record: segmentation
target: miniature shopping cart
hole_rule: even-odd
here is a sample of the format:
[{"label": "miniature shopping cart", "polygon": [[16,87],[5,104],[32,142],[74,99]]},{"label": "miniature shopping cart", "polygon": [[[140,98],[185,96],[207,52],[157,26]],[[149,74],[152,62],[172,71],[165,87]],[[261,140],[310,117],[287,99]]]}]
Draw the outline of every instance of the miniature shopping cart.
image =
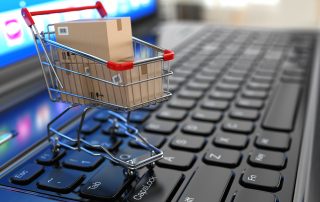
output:
[{"label": "miniature shopping cart", "polygon": [[[130,111],[166,100],[172,95],[169,90],[169,76],[173,74],[171,73],[169,61],[174,59],[174,53],[133,37],[134,61],[121,63],[105,60],[69,47],[56,42],[55,37],[54,26],[50,23],[45,31],[39,32],[36,26],[32,16],[92,9],[96,9],[102,18],[108,15],[103,6],[99,1],[93,6],[75,7],[71,8],[30,12],[25,8],[22,9],[22,15],[25,21],[32,31],[35,45],[41,65],[43,74],[50,98],[54,102],[65,102],[70,103],[69,107],[51,121],[48,125],[48,139],[53,146],[53,152],[57,152],[62,147],[73,150],[81,150],[95,156],[101,156],[115,163],[124,167],[127,174],[133,174],[135,170],[146,166],[152,168],[155,162],[163,157],[163,152],[149,143],[144,137],[140,135],[138,129],[130,125],[125,117],[114,111],[127,111],[130,118]],[[120,130],[125,131],[126,135],[134,139],[137,143],[145,148],[151,153],[127,160],[123,160],[116,157],[103,145],[98,144],[94,145],[84,139],[81,134],[81,130],[87,113],[91,108],[103,108],[108,110],[109,118],[108,122],[111,126],[111,131]],[[101,99],[98,95],[93,94],[87,95],[77,91],[71,90],[66,87],[72,85],[82,89],[91,83],[93,85],[97,82],[104,85],[109,89],[108,93],[113,97],[118,96],[122,97],[123,89],[131,89],[137,86],[148,86],[147,90],[151,92],[155,90],[155,86],[153,82],[159,82],[161,89],[161,94],[148,99],[126,105],[112,102],[105,99]],[[76,68],[70,68],[70,66],[83,66],[89,63],[93,64],[97,72],[109,71],[118,72],[116,75],[120,75],[125,71],[130,71],[136,69],[140,72],[143,65],[149,64],[148,69],[153,64],[161,67],[159,74],[154,74],[145,78],[125,83],[121,83],[117,77],[108,78],[102,78]],[[72,138],[52,126],[59,119],[71,109],[80,105],[84,105],[85,107],[82,113],[76,139]],[[62,63],[59,57],[61,52],[65,52],[74,58],[71,64]],[[97,152],[87,148],[99,149],[102,152]],[[76,147],[64,142],[76,143]],[[74,79],[67,79],[62,75],[68,75],[68,78]],[[87,82],[78,82],[82,80]]]}]

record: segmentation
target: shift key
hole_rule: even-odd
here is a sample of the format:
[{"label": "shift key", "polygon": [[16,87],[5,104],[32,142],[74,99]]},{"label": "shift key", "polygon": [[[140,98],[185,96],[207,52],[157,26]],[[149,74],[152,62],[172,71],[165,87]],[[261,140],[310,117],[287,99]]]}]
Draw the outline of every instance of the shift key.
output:
[{"label": "shift key", "polygon": [[217,202],[224,201],[226,195],[228,191],[229,186],[233,178],[233,174],[231,170],[218,167],[208,166],[201,166],[196,172],[187,186],[187,187],[180,198],[179,202],[190,202],[188,201],[197,202],[208,201],[213,202]]},{"label": "shift key", "polygon": [[180,172],[175,172],[175,171],[158,168],[153,169],[155,170],[149,170],[143,175],[133,191],[132,191],[127,199],[128,201],[133,202],[139,201],[140,202],[158,202],[171,201],[172,198],[176,191],[179,187],[184,177]]}]

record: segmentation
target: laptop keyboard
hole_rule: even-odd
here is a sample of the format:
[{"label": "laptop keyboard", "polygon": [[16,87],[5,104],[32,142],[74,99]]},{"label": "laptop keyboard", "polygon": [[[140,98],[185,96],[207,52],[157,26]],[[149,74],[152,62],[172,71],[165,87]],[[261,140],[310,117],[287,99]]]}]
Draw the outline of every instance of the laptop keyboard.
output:
[{"label": "laptop keyboard", "polygon": [[[121,168],[100,157],[95,157],[83,152],[61,149],[58,153],[53,155],[49,146],[9,172],[0,179],[1,185],[64,201],[72,200],[85,201],[147,201],[158,202],[169,201],[192,202],[221,201],[244,202],[256,201],[265,202],[286,202],[292,201],[301,141],[307,94],[309,68],[312,64],[313,47],[315,43],[315,35],[306,33],[269,32],[252,30],[214,29],[208,28],[199,33],[176,50],[176,58],[172,66],[175,75],[169,80],[175,95],[167,102],[139,109],[131,114],[130,122],[140,129],[149,142],[164,151],[164,158],[157,163],[152,172],[142,168],[134,177],[127,177]],[[102,144],[124,161],[144,152],[140,146],[123,135],[123,131],[115,131],[120,136],[116,138],[109,136],[111,126],[107,124],[108,112],[101,110],[97,110],[87,119],[82,131],[86,140],[94,144]],[[71,137],[76,136],[75,127],[68,132]]]}]

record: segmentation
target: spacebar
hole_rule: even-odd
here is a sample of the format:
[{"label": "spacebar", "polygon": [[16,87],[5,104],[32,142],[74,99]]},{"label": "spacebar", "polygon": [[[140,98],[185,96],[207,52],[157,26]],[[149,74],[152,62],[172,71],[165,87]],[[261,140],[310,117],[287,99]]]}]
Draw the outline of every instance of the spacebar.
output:
[{"label": "spacebar", "polygon": [[231,170],[223,168],[210,166],[204,166],[204,165],[198,169],[187,186],[187,187],[180,198],[179,202],[199,201],[203,201],[218,202],[223,201],[227,192],[228,192],[228,188],[233,178],[233,174]]},{"label": "spacebar", "polygon": [[293,128],[296,113],[299,99],[300,88],[300,84],[290,83],[281,83],[278,88],[276,92],[275,96],[269,107],[268,111],[265,115],[262,126],[268,129],[278,130],[285,131],[291,131]]}]

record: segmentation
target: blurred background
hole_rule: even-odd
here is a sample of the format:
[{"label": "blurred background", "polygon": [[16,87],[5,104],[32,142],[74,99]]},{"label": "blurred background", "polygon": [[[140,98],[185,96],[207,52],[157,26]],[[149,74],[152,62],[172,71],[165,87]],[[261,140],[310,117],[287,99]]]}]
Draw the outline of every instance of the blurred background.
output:
[{"label": "blurred background", "polygon": [[163,19],[170,20],[183,19],[208,21],[219,24],[238,25],[243,25],[263,27],[308,28],[320,28],[320,0],[160,0],[159,2],[161,10],[161,16]]}]

